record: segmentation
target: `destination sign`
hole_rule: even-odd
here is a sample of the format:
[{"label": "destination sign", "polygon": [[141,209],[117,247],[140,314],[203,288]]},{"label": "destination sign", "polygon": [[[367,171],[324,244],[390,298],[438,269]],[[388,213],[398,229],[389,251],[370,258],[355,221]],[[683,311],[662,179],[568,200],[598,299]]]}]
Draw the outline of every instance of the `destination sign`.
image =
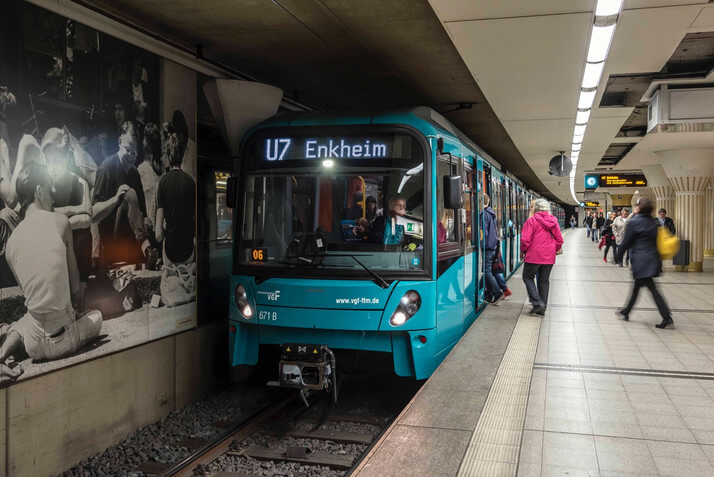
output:
[{"label": "destination sign", "polygon": [[585,201],[584,204],[585,207],[599,207],[600,203],[597,201]]},{"label": "destination sign", "polygon": [[248,144],[245,152],[247,156],[262,162],[305,161],[305,160],[322,161],[327,159],[336,160],[373,160],[398,159],[423,160],[424,149],[417,138],[407,133],[378,131],[374,133],[353,133],[349,127],[344,127],[342,131],[334,132],[334,127],[324,131],[320,127],[294,128],[287,127],[261,132],[255,135]]},{"label": "destination sign", "polygon": [[647,187],[647,181],[644,174],[617,174],[612,173],[608,174],[585,174],[585,187],[588,189],[594,189],[600,187]]},{"label": "destination sign", "polygon": [[299,159],[379,159],[392,157],[394,148],[394,137],[376,136],[373,137],[269,137],[262,140],[262,144],[258,144],[259,154],[262,159],[269,161],[279,161]]}]

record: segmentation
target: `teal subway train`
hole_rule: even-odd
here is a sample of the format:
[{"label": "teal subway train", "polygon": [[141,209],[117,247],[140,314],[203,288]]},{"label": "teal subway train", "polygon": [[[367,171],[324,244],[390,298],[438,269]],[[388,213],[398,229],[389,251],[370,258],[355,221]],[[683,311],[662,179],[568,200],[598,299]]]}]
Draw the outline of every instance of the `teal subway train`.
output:
[{"label": "teal subway train", "polygon": [[257,364],[260,346],[281,345],[280,385],[323,390],[333,380],[338,350],[361,350],[391,354],[396,375],[426,379],[430,375],[475,320],[485,304],[481,221],[484,193],[488,195],[496,215],[507,278],[520,266],[519,238],[533,195],[439,113],[425,107],[360,117],[317,114],[277,117],[255,127],[244,137],[239,174],[233,185],[236,215],[230,307],[230,358],[232,366]]}]

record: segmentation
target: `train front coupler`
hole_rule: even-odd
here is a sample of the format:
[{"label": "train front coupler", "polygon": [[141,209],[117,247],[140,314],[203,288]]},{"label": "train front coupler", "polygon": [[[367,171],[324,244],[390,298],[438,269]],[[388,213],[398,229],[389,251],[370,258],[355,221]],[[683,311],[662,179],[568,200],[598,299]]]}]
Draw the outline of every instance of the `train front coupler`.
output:
[{"label": "train front coupler", "polygon": [[279,363],[279,380],[267,383],[270,385],[297,389],[305,406],[310,407],[307,398],[312,391],[326,391],[331,393],[333,402],[337,402],[336,360],[333,351],[325,345],[314,345],[290,343],[281,345],[281,359]]}]

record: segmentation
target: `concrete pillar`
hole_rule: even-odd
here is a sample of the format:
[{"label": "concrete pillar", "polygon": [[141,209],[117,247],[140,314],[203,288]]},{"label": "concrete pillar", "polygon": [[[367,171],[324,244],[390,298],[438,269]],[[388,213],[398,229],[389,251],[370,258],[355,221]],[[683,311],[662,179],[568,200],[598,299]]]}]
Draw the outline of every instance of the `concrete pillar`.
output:
[{"label": "concrete pillar", "polygon": [[705,192],[705,198],[704,211],[705,215],[704,232],[704,256],[708,256],[710,257],[714,256],[714,177],[711,177],[709,185]]},{"label": "concrete pillar", "polygon": [[658,164],[647,165],[642,167],[643,172],[647,179],[649,188],[653,196],[647,197],[656,201],[656,209],[664,208],[669,214],[673,214],[675,197],[674,190],[669,181],[662,166]]},{"label": "concrete pillar", "polygon": [[675,190],[675,207],[673,216],[678,236],[682,239],[690,241],[690,263],[688,267],[681,267],[682,270],[703,272],[704,231],[704,197],[706,188],[710,181],[708,177],[688,177],[675,177],[669,178]]},{"label": "concrete pillar", "polygon": [[674,188],[670,185],[663,185],[659,186],[652,186],[654,194],[654,198],[656,202],[656,210],[663,208],[670,214],[674,213],[675,201],[675,195]]},{"label": "concrete pillar", "polygon": [[690,264],[685,267],[676,267],[682,271],[703,271],[703,265],[705,230],[705,193],[711,182],[710,178],[714,175],[714,149],[682,149],[676,150],[660,151],[656,153],[675,193],[674,213],[669,214],[674,220],[679,239],[690,241]]}]

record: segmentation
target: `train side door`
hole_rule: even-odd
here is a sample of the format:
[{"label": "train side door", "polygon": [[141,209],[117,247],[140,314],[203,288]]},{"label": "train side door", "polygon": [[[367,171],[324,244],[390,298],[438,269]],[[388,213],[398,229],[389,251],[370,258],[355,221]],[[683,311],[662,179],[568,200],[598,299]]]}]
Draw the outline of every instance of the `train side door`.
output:
[{"label": "train side door", "polygon": [[451,146],[447,150],[454,155],[445,154],[437,156],[436,165],[436,200],[437,276],[436,289],[437,297],[436,310],[438,337],[437,345],[439,352],[449,349],[461,336],[463,332],[464,314],[464,294],[463,225],[463,209],[445,209],[443,197],[443,176],[462,174],[462,168],[459,148]]},{"label": "train side door", "polygon": [[464,183],[463,200],[464,204],[463,215],[464,229],[463,240],[464,272],[464,301],[463,305],[464,321],[469,322],[474,313],[477,305],[476,294],[477,296],[476,270],[478,262],[476,251],[475,235],[476,223],[474,209],[474,192],[476,188],[476,175],[471,164],[464,160],[464,169],[463,173]]},{"label": "train side door", "polygon": [[481,158],[476,158],[475,185],[473,189],[474,196],[473,200],[474,208],[474,242],[475,246],[474,255],[474,266],[476,271],[475,276],[477,277],[476,302],[476,306],[479,307],[484,303],[484,277],[482,264],[483,258],[482,223],[483,198],[484,190],[484,176],[483,163]]}]

